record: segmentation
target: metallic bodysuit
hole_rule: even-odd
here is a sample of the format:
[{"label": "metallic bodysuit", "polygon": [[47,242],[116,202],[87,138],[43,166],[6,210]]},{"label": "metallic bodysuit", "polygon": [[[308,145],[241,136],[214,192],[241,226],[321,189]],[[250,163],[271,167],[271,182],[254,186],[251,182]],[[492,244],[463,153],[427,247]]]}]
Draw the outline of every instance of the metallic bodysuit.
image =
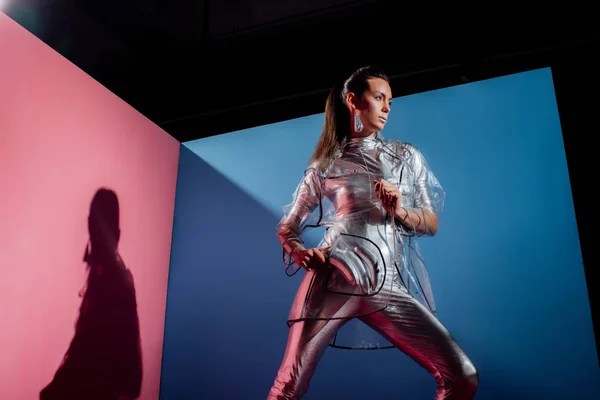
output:
[{"label": "metallic bodysuit", "polygon": [[[425,223],[424,212],[440,213],[445,194],[420,152],[410,144],[383,138],[378,132],[371,137],[347,139],[331,161],[317,162],[309,166],[293,197],[292,203],[284,209],[285,214],[278,227],[279,237],[283,245],[292,239],[301,242],[305,229],[324,226],[326,231],[318,247],[332,247],[327,253],[329,266],[306,272],[295,297],[289,317],[290,332],[284,359],[267,399],[285,400],[300,399],[306,392],[315,369],[326,348],[336,339],[341,328],[352,320],[362,321],[432,374],[437,383],[436,399],[472,399],[477,388],[478,376],[475,367],[435,316],[435,306],[427,272],[417,241],[418,235],[434,235],[428,228],[420,234],[414,229],[406,228],[385,211],[374,189],[374,180],[383,179],[397,185],[402,193],[402,207],[420,214]],[[283,251],[288,268],[300,269],[291,256]],[[374,348],[363,342],[356,347]]]}]

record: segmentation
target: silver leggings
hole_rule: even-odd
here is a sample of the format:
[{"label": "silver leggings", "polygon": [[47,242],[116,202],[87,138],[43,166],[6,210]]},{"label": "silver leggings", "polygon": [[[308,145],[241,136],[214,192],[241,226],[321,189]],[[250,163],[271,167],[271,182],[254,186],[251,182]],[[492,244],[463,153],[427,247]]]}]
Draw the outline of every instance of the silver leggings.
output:
[{"label": "silver leggings", "polygon": [[[434,377],[437,384],[435,400],[469,400],[474,397],[478,384],[478,373],[472,362],[458,345],[447,330],[430,311],[400,288],[395,288],[386,309],[359,318],[365,323],[414,360]],[[287,346],[283,360],[267,400],[292,400],[301,399],[307,391],[312,377],[319,361],[334,335],[347,320],[308,320],[294,323],[290,329]]]}]

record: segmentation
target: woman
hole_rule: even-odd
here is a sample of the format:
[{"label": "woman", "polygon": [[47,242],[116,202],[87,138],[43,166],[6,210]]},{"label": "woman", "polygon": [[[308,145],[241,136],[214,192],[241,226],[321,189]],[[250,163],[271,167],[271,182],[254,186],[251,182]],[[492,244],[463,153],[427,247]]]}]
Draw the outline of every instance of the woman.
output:
[{"label": "woman", "polygon": [[[319,360],[342,326],[349,321],[358,319],[369,326],[431,373],[437,383],[436,400],[473,399],[477,388],[478,375],[474,365],[435,316],[435,307],[426,271],[415,239],[419,236],[434,236],[438,229],[438,213],[442,207],[444,192],[419,151],[412,144],[384,139],[380,133],[388,120],[393,96],[386,75],[369,67],[356,70],[341,86],[331,91],[326,104],[324,129],[310,163],[278,228],[278,233],[288,267],[302,268],[306,270],[291,309],[289,322],[290,331],[285,355],[269,395],[268,399],[299,399],[305,394]],[[306,229],[325,225],[326,231],[320,244],[313,248],[305,248],[301,237]]]}]

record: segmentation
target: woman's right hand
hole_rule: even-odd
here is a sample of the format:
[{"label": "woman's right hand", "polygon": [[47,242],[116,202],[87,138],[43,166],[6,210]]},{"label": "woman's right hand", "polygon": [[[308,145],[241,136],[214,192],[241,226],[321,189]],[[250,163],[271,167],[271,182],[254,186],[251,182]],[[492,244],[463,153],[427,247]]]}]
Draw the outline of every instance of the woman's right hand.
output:
[{"label": "woman's right hand", "polygon": [[301,266],[308,271],[319,268],[327,264],[328,253],[331,248],[331,246],[323,248],[314,248],[308,249],[300,248],[293,250],[292,256],[297,264]]}]

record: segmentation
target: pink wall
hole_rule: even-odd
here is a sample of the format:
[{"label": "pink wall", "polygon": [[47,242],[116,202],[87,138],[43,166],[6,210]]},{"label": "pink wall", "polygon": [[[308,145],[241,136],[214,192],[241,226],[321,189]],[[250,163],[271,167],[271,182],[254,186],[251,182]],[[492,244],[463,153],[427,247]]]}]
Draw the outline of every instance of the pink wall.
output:
[{"label": "pink wall", "polygon": [[42,388],[50,382],[72,338],[81,300],[78,294],[86,278],[82,258],[88,238],[87,221],[91,199],[98,188],[107,186],[119,196],[121,237],[119,251],[135,280],[144,370],[141,399],[158,399],[167,286],[179,145],[177,141],[5,15],[0,12],[0,270],[0,399],[36,399]]}]

